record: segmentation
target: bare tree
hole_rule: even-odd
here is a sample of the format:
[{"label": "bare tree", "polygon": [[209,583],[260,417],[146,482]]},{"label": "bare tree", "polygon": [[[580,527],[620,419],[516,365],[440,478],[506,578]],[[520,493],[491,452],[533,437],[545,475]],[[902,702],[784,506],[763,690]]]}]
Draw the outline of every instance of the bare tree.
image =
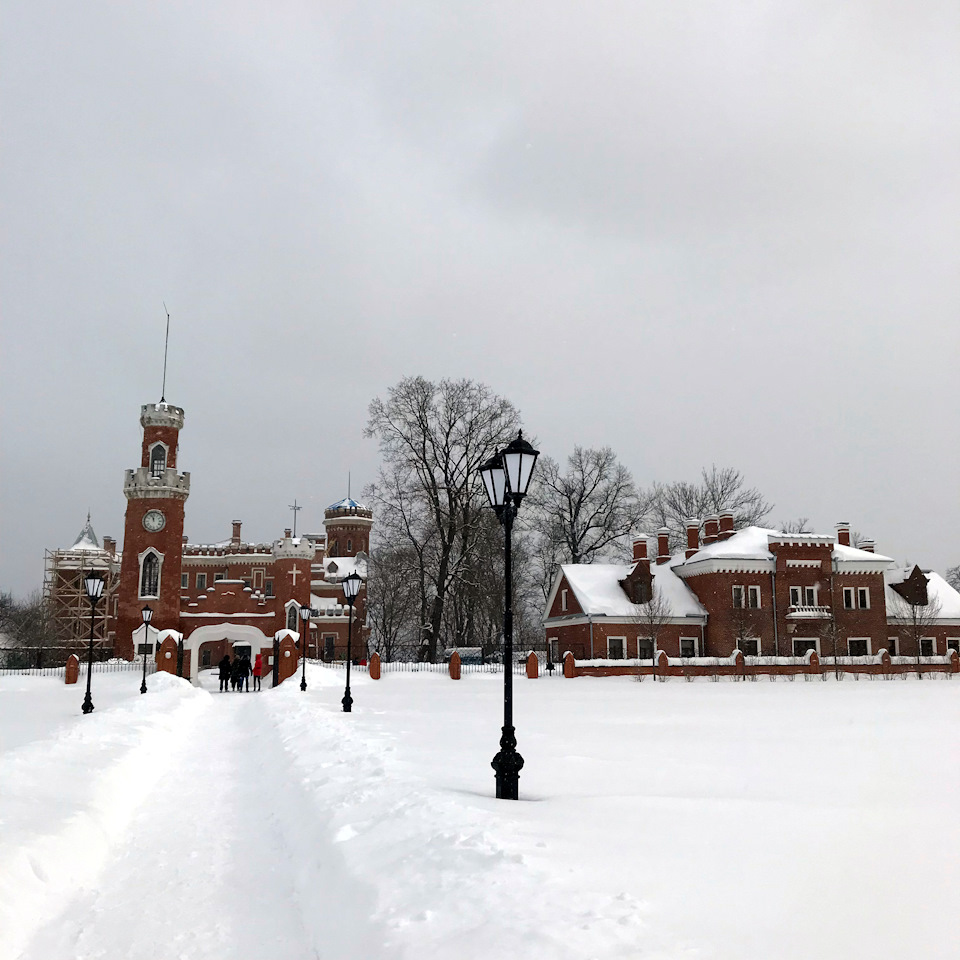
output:
[{"label": "bare tree", "polygon": [[630,537],[639,527],[647,512],[647,498],[639,495],[629,470],[619,462],[611,448],[591,449],[577,446],[568,458],[565,472],[561,472],[559,464],[549,457],[540,457],[535,487],[531,491],[529,506],[533,508],[525,519],[525,526],[535,534],[538,581],[544,600],[549,593],[557,566],[562,563],[590,563],[614,554],[622,554]]},{"label": "bare tree", "polygon": [[786,521],[781,523],[780,528],[781,532],[785,534],[811,534],[813,531],[808,517],[800,517],[793,520]]},{"label": "bare tree", "polygon": [[409,547],[416,574],[422,655],[435,662],[447,600],[465,573],[482,531],[481,512],[485,503],[477,467],[517,434],[520,418],[512,403],[472,380],[442,380],[436,384],[421,377],[409,377],[389,389],[387,400],[372,400],[364,435],[378,440],[383,463],[377,483],[368,488],[368,496],[378,508],[379,520]]},{"label": "bare tree", "polygon": [[960,591],[960,565],[958,565],[947,569],[945,576],[946,580],[950,586],[959,591]]},{"label": "bare tree", "polygon": [[[902,584],[895,586],[889,595],[891,599],[888,609],[888,617],[894,621],[901,651],[914,647],[918,679],[922,677],[923,640],[928,638],[932,628],[937,626],[941,608],[939,599],[929,594],[926,585],[926,578],[922,574],[924,582],[921,586],[916,575],[919,571],[916,567],[913,575]],[[902,594],[896,587],[906,588],[911,580],[918,584],[919,589],[905,589]]]},{"label": "bare tree", "polygon": [[[745,590],[739,597],[739,603],[734,605],[732,619],[733,633],[736,647],[745,657],[758,655],[760,648],[760,636],[759,623],[762,611],[748,606],[748,594]],[[744,670],[743,677],[746,678],[746,664],[744,661]],[[756,672],[750,675],[756,680]]]},{"label": "bare tree", "polygon": [[367,605],[372,647],[385,660],[412,659],[419,644],[419,632],[417,628],[417,587],[416,564],[413,552],[408,546],[380,542],[370,551]]},{"label": "bare tree", "polygon": [[700,481],[693,483],[681,481],[665,484],[655,484],[650,495],[650,512],[654,525],[670,530],[670,549],[677,550],[686,545],[686,521],[690,518],[700,518],[702,524],[707,516],[727,511],[733,512],[735,524],[737,528],[764,522],[772,508],[757,488],[747,487],[742,472],[733,468],[719,468],[715,464],[708,470],[703,468]]},{"label": "bare tree", "polygon": [[[657,657],[659,649],[659,641],[665,627],[672,615],[670,606],[654,582],[651,587],[650,599],[643,603],[635,604],[636,613],[633,619],[638,627],[638,659],[640,659],[640,644],[643,639],[649,640],[651,644],[651,651],[652,675],[655,682],[658,678],[657,667]],[[642,670],[638,665],[638,678],[642,680]]]},{"label": "bare tree", "polygon": [[4,638],[4,645],[20,647],[41,647],[55,645],[57,641],[55,627],[47,605],[39,591],[35,591],[22,600],[15,599],[10,593],[4,592],[0,593],[0,633]]}]

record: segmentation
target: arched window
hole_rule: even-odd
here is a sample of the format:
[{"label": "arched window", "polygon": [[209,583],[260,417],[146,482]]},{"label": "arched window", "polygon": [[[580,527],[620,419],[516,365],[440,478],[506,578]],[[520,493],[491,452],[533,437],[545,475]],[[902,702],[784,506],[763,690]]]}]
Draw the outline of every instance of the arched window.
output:
[{"label": "arched window", "polygon": [[152,447],[150,454],[150,475],[153,477],[161,477],[166,467],[166,450],[162,444],[158,443]]},{"label": "arched window", "polygon": [[298,625],[299,615],[297,605],[291,605],[287,611],[287,629],[296,632],[298,631]]},{"label": "arched window", "polygon": [[141,574],[140,597],[156,597],[159,593],[159,582],[160,566],[159,559],[156,553],[150,552],[144,558],[142,566]]}]

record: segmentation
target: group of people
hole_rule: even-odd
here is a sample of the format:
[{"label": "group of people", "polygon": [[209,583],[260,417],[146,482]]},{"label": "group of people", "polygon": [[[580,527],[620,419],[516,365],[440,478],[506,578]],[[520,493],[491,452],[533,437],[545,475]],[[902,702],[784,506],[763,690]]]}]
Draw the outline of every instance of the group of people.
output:
[{"label": "group of people", "polygon": [[249,656],[244,654],[231,660],[230,655],[226,655],[218,662],[220,685],[220,692],[226,692],[228,682],[232,691],[250,691],[250,677],[253,676],[253,688],[256,692],[261,689],[261,682],[263,667],[261,654],[257,654],[252,665]]}]

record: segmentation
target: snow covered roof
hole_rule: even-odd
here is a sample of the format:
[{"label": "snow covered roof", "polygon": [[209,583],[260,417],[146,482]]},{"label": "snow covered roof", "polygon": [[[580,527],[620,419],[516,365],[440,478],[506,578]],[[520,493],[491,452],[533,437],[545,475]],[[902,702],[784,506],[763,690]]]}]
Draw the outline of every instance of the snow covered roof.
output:
[{"label": "snow covered roof", "polygon": [[324,577],[341,579],[355,572],[363,578],[367,577],[367,563],[365,557],[358,556],[356,557],[346,557],[324,558],[323,565]]},{"label": "snow covered roof", "polygon": [[335,609],[344,605],[345,601],[341,598],[333,596],[322,596],[315,594],[311,594],[311,602],[310,604],[313,609],[325,611],[329,609]]},{"label": "snow covered roof", "polygon": [[[600,616],[631,617],[641,615],[645,605],[631,603],[619,582],[626,578],[636,565],[632,564],[578,564],[562,565],[561,570],[585,614]],[[672,568],[677,563],[682,561],[682,554],[661,565],[650,565],[655,591],[666,600],[672,617],[705,616],[706,611],[693,592],[683,581],[678,578]]]},{"label": "snow covered roof", "polygon": [[101,546],[92,527],[89,514],[86,523],[70,549],[72,550],[95,551],[101,551]]},{"label": "snow covered roof", "polygon": [[[923,571],[926,577],[928,601],[939,603],[938,619],[960,619],[960,593],[954,588],[939,574],[933,571]],[[895,567],[884,573],[886,606],[888,617],[897,617],[898,610],[902,610],[906,601],[897,593],[891,589],[891,585],[901,583],[912,573],[913,565]]]},{"label": "snow covered roof", "polygon": [[875,565],[893,564],[893,559],[883,555],[835,543],[832,537],[805,534],[787,535],[776,529],[749,526],[735,532],[729,539],[702,546],[684,563],[692,564],[711,559],[763,560],[773,560],[773,554],[769,548],[771,540],[787,540],[794,543],[803,543],[809,541],[812,546],[831,542],[833,559],[842,562],[868,563]]}]

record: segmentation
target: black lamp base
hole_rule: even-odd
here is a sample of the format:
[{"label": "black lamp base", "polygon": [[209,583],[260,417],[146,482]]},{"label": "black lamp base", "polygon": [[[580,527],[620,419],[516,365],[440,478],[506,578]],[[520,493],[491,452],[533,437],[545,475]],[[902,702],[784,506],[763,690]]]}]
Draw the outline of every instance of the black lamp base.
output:
[{"label": "black lamp base", "polygon": [[501,799],[517,800],[519,788],[519,773],[524,764],[524,759],[516,750],[516,740],[514,728],[504,726],[502,730],[500,744],[501,748],[490,764],[495,771],[496,789],[496,798]]}]

